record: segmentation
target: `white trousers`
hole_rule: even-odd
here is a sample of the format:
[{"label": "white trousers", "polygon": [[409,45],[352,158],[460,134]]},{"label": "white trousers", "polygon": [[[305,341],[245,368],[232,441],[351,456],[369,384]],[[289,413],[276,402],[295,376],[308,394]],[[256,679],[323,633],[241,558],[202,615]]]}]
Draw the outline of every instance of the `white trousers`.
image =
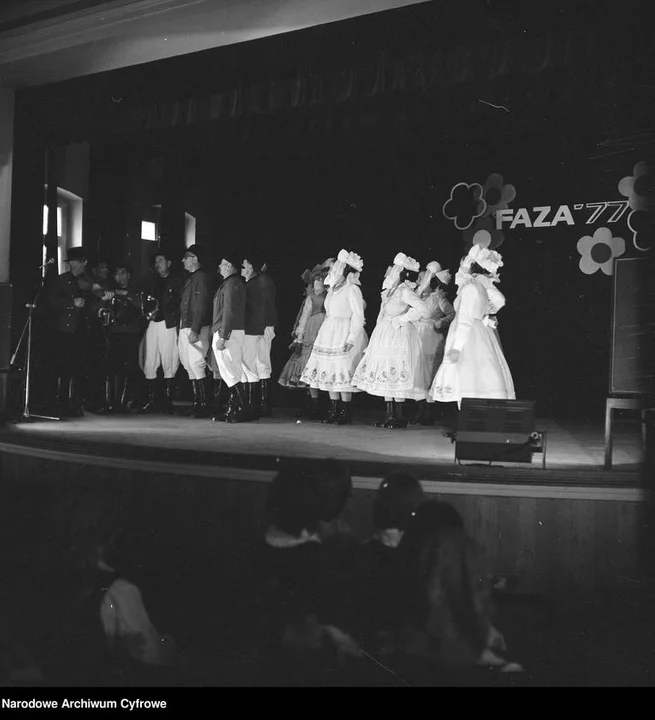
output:
[{"label": "white trousers", "polygon": [[270,356],[272,341],[275,335],[273,327],[266,327],[264,335],[245,335],[244,340],[242,354],[242,363],[244,372],[248,382],[257,382],[260,380],[270,379],[272,372]]},{"label": "white trousers", "polygon": [[197,380],[204,379],[206,374],[206,358],[210,345],[210,326],[203,326],[200,331],[198,341],[192,344],[189,341],[189,334],[192,328],[183,328],[179,330],[178,347],[180,361],[187,372],[190,380]]},{"label": "white trousers", "polygon": [[144,349],[143,371],[146,379],[151,380],[156,379],[159,367],[163,367],[164,377],[168,379],[174,378],[180,363],[178,347],[178,332],[176,327],[167,328],[164,320],[158,322],[150,321],[146,330],[143,341]]},{"label": "white trousers", "polygon": [[244,342],[245,334],[244,330],[233,330],[221,351],[216,348],[219,337],[218,331],[213,334],[212,347],[215,360],[221,378],[228,387],[232,387],[238,383],[246,381],[246,376],[244,372],[242,360],[242,350]]}]

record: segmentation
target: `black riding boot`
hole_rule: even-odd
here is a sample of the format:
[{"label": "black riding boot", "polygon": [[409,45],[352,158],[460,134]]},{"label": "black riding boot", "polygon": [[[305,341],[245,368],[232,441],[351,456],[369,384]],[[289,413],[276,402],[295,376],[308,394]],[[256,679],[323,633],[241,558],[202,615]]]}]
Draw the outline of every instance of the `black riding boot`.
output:
[{"label": "black riding boot", "polygon": [[252,418],[249,416],[247,391],[244,383],[238,383],[232,388],[233,394],[233,402],[230,410],[226,415],[226,422],[231,423],[236,423],[247,422]]},{"label": "black riding boot", "polygon": [[104,403],[97,409],[98,414],[110,414],[113,410],[114,397],[113,386],[113,377],[108,376],[104,378]]},{"label": "black riding boot", "polygon": [[193,403],[191,409],[186,412],[186,417],[196,417],[196,413],[198,412],[200,407],[199,400],[198,381],[194,380],[191,380],[191,384],[193,395]]},{"label": "black riding boot", "polygon": [[64,417],[71,417],[70,410],[68,392],[69,382],[70,378],[64,376],[60,376],[57,378],[55,402],[57,410],[56,411],[59,416]]},{"label": "black riding boot", "polygon": [[150,414],[148,413],[158,412],[159,408],[157,400],[157,387],[158,383],[157,378],[153,380],[146,380],[147,386],[147,399],[145,404],[139,409],[139,413]]},{"label": "black riding boot", "polygon": [[213,416],[219,416],[224,415],[226,411],[225,394],[228,389],[224,381],[219,378],[214,378],[212,392],[212,408]]},{"label": "black riding boot", "polygon": [[164,391],[163,408],[163,412],[167,414],[174,414],[173,396],[174,392],[174,378],[165,378],[164,383]]},{"label": "black riding boot", "polygon": [[229,417],[236,412],[238,403],[237,394],[234,386],[229,389],[229,394],[227,402],[221,409],[220,411],[214,413],[211,418],[212,422],[227,422]]},{"label": "black riding boot", "polygon": [[261,395],[259,413],[260,417],[272,417],[272,410],[270,394],[270,382],[269,378],[264,380],[260,380],[260,391]]},{"label": "black riding boot", "polygon": [[80,394],[79,380],[70,377],[68,389],[68,399],[69,413],[71,417],[83,417],[84,415]]},{"label": "black riding boot", "polygon": [[375,423],[375,427],[389,427],[389,423],[393,420],[394,405],[393,401],[385,401],[386,412],[385,417],[381,419]]},{"label": "black riding boot", "polygon": [[211,409],[206,390],[205,379],[198,380],[194,380],[197,396],[197,402],[192,410],[192,416],[198,418],[205,418],[211,416]]},{"label": "black riding boot", "polygon": [[259,393],[259,383],[250,381],[244,389],[245,404],[244,409],[244,414],[247,419],[252,421],[260,419],[260,413],[259,415],[261,399]]},{"label": "black riding boot", "polygon": [[122,414],[129,414],[129,410],[127,402],[128,384],[127,376],[117,375],[114,382],[114,398],[115,398],[113,406],[114,412]]},{"label": "black riding boot", "polygon": [[334,424],[336,421],[339,414],[340,408],[340,400],[336,400],[330,399],[330,410],[328,416],[321,421],[322,423],[327,424]]}]

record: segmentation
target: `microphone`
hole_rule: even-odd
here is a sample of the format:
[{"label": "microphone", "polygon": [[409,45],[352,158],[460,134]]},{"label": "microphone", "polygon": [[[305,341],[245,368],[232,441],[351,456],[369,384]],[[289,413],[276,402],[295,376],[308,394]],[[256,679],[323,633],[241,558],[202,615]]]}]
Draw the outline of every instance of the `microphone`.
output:
[{"label": "microphone", "polygon": [[55,258],[51,258],[48,260],[43,264],[38,267],[43,268],[47,266],[55,264],[56,261]]}]

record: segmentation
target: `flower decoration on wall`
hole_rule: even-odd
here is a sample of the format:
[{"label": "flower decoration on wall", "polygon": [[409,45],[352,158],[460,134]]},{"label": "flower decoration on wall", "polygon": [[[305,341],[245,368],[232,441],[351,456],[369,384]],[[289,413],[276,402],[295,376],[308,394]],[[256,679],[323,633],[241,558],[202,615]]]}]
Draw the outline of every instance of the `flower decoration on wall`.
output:
[{"label": "flower decoration on wall", "polygon": [[614,259],[624,254],[625,250],[625,242],[623,238],[613,236],[610,229],[603,227],[596,230],[592,236],[584,236],[577,242],[577,249],[581,256],[579,263],[580,270],[585,274],[590,275],[600,269],[605,275],[613,275]]},{"label": "flower decoration on wall", "polygon": [[508,208],[508,205],[516,198],[516,190],[514,186],[510,184],[504,184],[503,176],[498,173],[490,174],[484,184],[483,197],[487,206],[484,215],[494,215],[497,210]]},{"label": "flower decoration on wall", "polygon": [[655,212],[639,211],[632,211],[628,217],[627,224],[633,235],[633,244],[636,250],[643,252],[647,252],[653,250],[653,238],[655,238]]},{"label": "flower decoration on wall", "polygon": [[473,244],[478,244],[488,248],[494,250],[500,247],[504,241],[504,233],[500,230],[496,229],[492,216],[486,216],[476,218],[472,226],[462,232],[466,253],[471,248]]},{"label": "flower decoration on wall", "polygon": [[647,163],[642,161],[636,164],[633,169],[633,175],[622,178],[618,185],[619,192],[629,200],[629,206],[633,211],[640,210],[647,210],[649,206],[649,194],[652,193],[652,180],[649,176],[649,171]]},{"label": "flower decoration on wall", "polygon": [[483,197],[484,192],[482,186],[478,183],[469,184],[461,182],[455,185],[451,190],[449,199],[444,204],[442,210],[444,216],[454,222],[456,228],[460,230],[464,230],[470,227],[475,219],[483,215],[486,209],[486,203]]},{"label": "flower decoration on wall", "polygon": [[633,175],[625,177],[618,184],[619,192],[628,199],[631,211],[626,222],[633,235],[633,245],[638,251],[645,252],[653,249],[652,239],[655,222],[654,214],[655,204],[655,177],[649,173],[649,168],[646,162],[638,162],[633,169]]}]

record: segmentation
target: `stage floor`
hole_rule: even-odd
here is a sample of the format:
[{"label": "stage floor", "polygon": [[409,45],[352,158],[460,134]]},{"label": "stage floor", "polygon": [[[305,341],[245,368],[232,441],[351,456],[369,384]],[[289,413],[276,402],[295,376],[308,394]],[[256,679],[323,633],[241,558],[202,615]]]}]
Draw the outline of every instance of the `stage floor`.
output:
[{"label": "stage floor", "polygon": [[261,471],[271,471],[283,460],[308,460],[332,457],[348,462],[354,474],[365,477],[381,477],[395,470],[408,470],[425,479],[461,482],[546,483],[550,485],[587,485],[621,487],[638,487],[640,483],[641,442],[639,421],[625,419],[617,420],[615,427],[613,470],[604,471],[604,436],[602,427],[549,420],[537,420],[536,429],[547,432],[546,468],[542,469],[542,454],[534,454],[532,463],[456,464],[454,457],[455,446],[445,434],[449,428],[440,423],[430,427],[410,426],[404,430],[388,430],[373,427],[375,416],[359,416],[353,426],[334,426],[296,420],[292,410],[279,408],[273,418],[233,425],[183,417],[154,415],[100,416],[89,414],[82,418],[57,422],[44,420],[8,425],[0,433],[0,450],[17,449],[23,454],[50,454],[53,460],[62,454],[92,456],[97,459],[145,462],[163,467],[177,465]]}]

